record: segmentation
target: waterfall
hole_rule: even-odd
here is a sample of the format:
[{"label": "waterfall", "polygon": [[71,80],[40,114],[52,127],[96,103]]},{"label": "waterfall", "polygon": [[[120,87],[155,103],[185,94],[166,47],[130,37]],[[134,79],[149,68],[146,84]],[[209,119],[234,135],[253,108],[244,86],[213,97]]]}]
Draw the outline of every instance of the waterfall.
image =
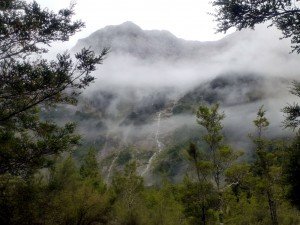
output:
[{"label": "waterfall", "polygon": [[101,155],[103,156],[106,155],[107,151],[108,140],[109,136],[109,132],[108,131],[105,137],[105,142],[103,147],[101,151]]},{"label": "waterfall", "polygon": [[120,152],[114,157],[114,158],[108,170],[108,174],[106,178],[106,183],[108,183],[111,176],[111,173],[115,163],[119,156]]},{"label": "waterfall", "polygon": [[163,145],[160,141],[159,138],[160,125],[161,117],[161,111],[158,115],[157,129],[156,132],[155,139],[157,144],[158,152],[159,153],[161,152]]},{"label": "waterfall", "polygon": [[162,151],[163,147],[163,143],[159,140],[160,128],[161,116],[161,112],[159,112],[158,115],[157,123],[157,127],[155,135],[155,139],[157,148],[157,150],[150,158],[145,169],[141,174],[143,176],[149,171],[152,165],[153,160],[155,159],[158,154]]}]

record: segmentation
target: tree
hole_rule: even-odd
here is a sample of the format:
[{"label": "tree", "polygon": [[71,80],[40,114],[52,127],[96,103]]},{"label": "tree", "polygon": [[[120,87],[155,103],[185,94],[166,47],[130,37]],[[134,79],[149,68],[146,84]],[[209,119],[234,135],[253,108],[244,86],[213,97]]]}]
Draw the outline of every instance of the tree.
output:
[{"label": "tree", "polygon": [[270,26],[275,26],[282,31],[283,38],[291,38],[291,43],[292,51],[297,51],[295,52],[300,53],[300,32],[299,34],[300,27],[299,23],[300,17],[300,6],[298,0],[262,0],[258,1],[252,0],[213,0],[212,5],[216,8],[216,12],[214,14],[218,23],[218,32],[225,32],[234,27],[240,30],[246,28],[254,28],[256,24],[270,22]]},{"label": "tree", "polygon": [[198,220],[201,218],[201,224],[206,225],[211,218],[210,217],[209,212],[217,209],[218,201],[218,194],[215,188],[210,180],[211,176],[214,166],[208,157],[204,153],[200,151],[194,143],[190,143],[189,147],[187,151],[189,160],[193,165],[196,172],[197,178],[195,183],[186,178],[184,182],[184,186],[186,190],[184,190],[183,198],[183,202],[186,207],[186,214],[195,218],[195,224],[199,224]]},{"label": "tree", "polygon": [[207,133],[203,137],[204,142],[208,145],[209,156],[208,160],[212,161],[213,167],[212,172],[215,183],[218,191],[220,191],[226,168],[228,168],[231,162],[237,158],[237,156],[230,147],[224,144],[224,137],[222,133],[223,127],[221,121],[225,118],[225,114],[219,112],[219,104],[216,104],[210,107],[203,105],[200,106],[196,114],[197,118],[197,122],[206,129]]},{"label": "tree", "polygon": [[46,201],[41,213],[45,219],[45,224],[72,224],[85,225],[97,223],[103,224],[107,224],[108,214],[111,208],[110,197],[105,193],[99,191],[99,185],[95,185],[95,182],[90,182],[91,177],[92,177],[96,174],[90,170],[83,170],[90,172],[84,173],[87,176],[82,176],[82,175],[76,166],[74,159],[72,157],[68,157],[60,162],[56,163],[51,169],[46,191],[44,192]]},{"label": "tree", "polygon": [[172,184],[166,181],[165,180],[160,188],[155,187],[145,189],[144,192],[143,197],[149,217],[147,219],[147,224],[164,225],[188,225],[187,221],[183,213],[184,208],[179,199],[181,193],[180,190],[182,190],[175,185],[177,184]]},{"label": "tree", "polygon": [[95,178],[99,176],[99,166],[96,157],[96,152],[94,148],[90,148],[88,151],[88,152],[84,158],[82,164],[80,168],[80,173],[83,178]]},{"label": "tree", "polygon": [[189,154],[194,158],[195,165],[198,167],[197,171],[197,175],[199,178],[199,172],[202,171],[202,176],[204,179],[207,175],[207,172],[203,173],[205,171],[209,171],[208,168],[210,168],[211,174],[215,184],[219,197],[219,220],[221,225],[223,222],[223,212],[222,193],[226,187],[224,184],[224,174],[226,170],[238,156],[238,154],[234,153],[230,146],[226,145],[224,142],[224,136],[222,133],[223,126],[221,121],[225,118],[225,114],[219,112],[219,104],[215,104],[210,107],[203,105],[199,106],[198,110],[196,115],[198,124],[204,127],[206,131],[206,133],[203,137],[204,142],[207,144],[208,149],[208,153],[205,160],[197,160],[197,156],[196,149],[192,146],[190,146]]},{"label": "tree", "polygon": [[141,216],[141,208],[143,205],[141,199],[141,195],[144,188],[143,178],[138,175],[136,171],[137,166],[135,162],[130,162],[125,166],[124,171],[119,172],[114,175],[112,181],[112,189],[116,195],[116,201],[115,205],[117,216],[116,214],[115,218],[120,221],[120,224],[141,224],[138,222],[142,219]]},{"label": "tree", "polygon": [[[292,129],[293,131],[297,131],[296,135],[299,136],[299,130],[296,130],[300,125],[300,118],[299,120],[300,114],[300,107],[298,103],[292,103],[294,104],[289,104],[282,109],[282,111],[285,115],[284,127]],[[293,85],[290,91],[292,94],[298,97],[300,97],[300,83],[294,80]]]},{"label": "tree", "polygon": [[299,178],[300,170],[300,134],[299,127],[300,123],[299,119],[300,113],[300,107],[295,102],[294,105],[290,105],[286,106],[283,110],[287,115],[284,123],[286,127],[292,128],[292,130],[298,129],[295,136],[290,145],[287,149],[287,153],[286,157],[287,161],[283,168],[284,170],[285,180],[289,190],[286,196],[291,200],[289,201],[299,209],[300,209],[300,182]]},{"label": "tree", "polygon": [[300,181],[299,177],[300,171],[300,146],[299,148],[300,143],[299,142],[300,140],[299,135],[293,142],[289,149],[288,162],[284,169],[284,173],[285,173],[287,183],[289,187],[288,197],[293,205],[295,205],[299,210],[300,208]]},{"label": "tree", "polygon": [[[285,128],[289,128],[295,131],[295,137],[288,149],[287,163],[284,167],[284,172],[286,179],[287,184],[290,190],[286,196],[291,200],[289,201],[299,209],[300,209],[300,183],[299,179],[300,167],[300,150],[299,146],[300,138],[300,128],[299,130],[300,122],[300,107],[298,103],[294,103],[286,105],[282,110],[285,114],[285,119],[284,124]],[[294,80],[293,86],[291,90],[291,93],[299,97],[300,97],[300,83]]]},{"label": "tree", "polygon": [[274,195],[274,189],[275,183],[279,181],[277,180],[274,172],[276,168],[273,162],[275,155],[268,151],[269,143],[263,135],[264,130],[268,129],[269,123],[268,119],[265,116],[266,111],[264,111],[263,106],[258,109],[257,118],[253,122],[256,127],[257,131],[257,136],[255,137],[251,136],[253,141],[255,145],[255,151],[256,161],[254,164],[254,173],[260,180],[260,185],[264,192],[267,197],[272,225],[278,225],[277,208],[277,204],[276,199]]},{"label": "tree", "polygon": [[82,164],[80,168],[80,174],[83,180],[84,180],[92,185],[96,189],[100,191],[98,192],[104,192],[106,188],[106,187],[100,173],[100,170],[98,162],[97,163],[96,153],[95,149],[91,148],[88,152],[86,156],[84,158]]},{"label": "tree", "polygon": [[0,174],[8,173],[25,177],[33,173],[36,169],[47,166],[52,156],[60,152],[72,149],[78,142],[79,138],[74,134],[75,124],[66,124],[63,128],[50,121],[42,121],[40,117],[41,109],[60,104],[75,104],[80,91],[85,88],[95,79],[90,73],[96,69],[96,64],[101,64],[108,50],[104,49],[98,57],[90,49],[84,49],[75,55],[75,60],[68,53],[58,54],[56,60],[47,60],[42,58],[42,54],[48,52],[47,48],[53,41],[67,41],[71,35],[80,30],[85,25],[80,21],[72,22],[73,8],[60,10],[57,14],[42,8],[35,2],[30,3],[20,0],[5,0],[0,2],[0,147]]},{"label": "tree", "polygon": [[[269,21],[271,26],[275,26],[282,31],[283,38],[290,38],[292,50],[294,52],[300,53],[300,4],[299,0],[263,0],[259,1],[247,0],[213,0],[212,4],[216,9],[216,13],[214,15],[218,24],[217,32],[224,32],[233,27],[237,28],[239,30],[246,28],[255,28],[255,25]],[[291,151],[289,162],[285,171],[287,178],[290,183],[291,187],[290,195],[298,200],[292,202],[299,206],[299,184],[297,177],[298,175],[300,160],[299,147],[298,145],[300,137],[299,129],[300,121],[299,119],[300,115],[300,107],[298,103],[292,103],[294,104],[289,104],[282,110],[286,117],[284,123],[285,128],[291,128],[294,132],[296,129],[296,136],[294,142],[290,147]],[[291,93],[299,97],[300,97],[300,84],[298,81],[294,81],[291,89]]]},{"label": "tree", "polygon": [[183,183],[181,200],[183,205],[185,209],[184,212],[187,218],[191,218],[190,219],[191,224],[199,224],[203,225],[210,224],[215,224],[217,219],[215,215],[216,211],[218,214],[220,200],[217,191],[212,182],[202,180],[195,182],[187,178],[185,178]]}]

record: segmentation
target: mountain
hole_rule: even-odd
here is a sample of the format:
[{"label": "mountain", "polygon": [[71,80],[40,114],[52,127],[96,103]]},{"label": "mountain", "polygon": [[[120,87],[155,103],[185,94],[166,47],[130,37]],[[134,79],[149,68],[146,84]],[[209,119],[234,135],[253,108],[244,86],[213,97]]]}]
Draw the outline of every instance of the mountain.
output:
[{"label": "mountain", "polygon": [[187,167],[184,150],[191,140],[201,145],[201,136],[204,131],[197,125],[194,113],[198,105],[202,103],[210,104],[219,102],[226,115],[223,126],[227,141],[237,148],[243,148],[250,156],[251,146],[248,139],[248,134],[253,131],[252,121],[256,116],[257,109],[263,104],[267,110],[267,115],[271,122],[269,137],[278,137],[291,135],[286,131],[282,130],[281,123],[283,116],[280,110],[286,103],[295,101],[288,88],[292,79],[296,79],[300,71],[299,55],[289,54],[289,41],[279,40],[280,34],[275,30],[259,27],[257,31],[249,30],[233,33],[218,41],[210,42],[187,41],[176,37],[168,31],[144,30],[129,21],[120,25],[105,27],[80,40],[72,50],[74,53],[83,47],[90,48],[98,53],[105,47],[110,47],[111,51],[107,58],[94,74],[97,78],[96,82],[84,91],[76,107],[62,107],[50,112],[44,112],[45,116],[60,121],[75,120],[78,125],[78,131],[82,134],[84,145],[76,153],[78,157],[85,153],[85,148],[92,146],[98,150],[104,176],[109,181],[114,171],[122,167],[130,160],[137,160],[140,174],[144,176],[148,184],[158,181],[162,174],[175,181],[181,179]]},{"label": "mountain", "polygon": [[114,26],[108,26],[93,33],[86,38],[79,40],[75,47],[72,50],[75,51],[87,46],[99,53],[104,47],[110,47],[111,51],[116,54],[128,54],[139,59],[156,60],[166,59],[173,60],[181,60],[185,58],[190,59],[196,57],[201,57],[202,52],[209,52],[213,55],[212,49],[218,49],[219,52],[221,48],[226,48],[226,42],[209,42],[189,41],[178,38],[168,31],[162,30],[143,30],[138,26],[131,22],[126,22],[122,24]]}]

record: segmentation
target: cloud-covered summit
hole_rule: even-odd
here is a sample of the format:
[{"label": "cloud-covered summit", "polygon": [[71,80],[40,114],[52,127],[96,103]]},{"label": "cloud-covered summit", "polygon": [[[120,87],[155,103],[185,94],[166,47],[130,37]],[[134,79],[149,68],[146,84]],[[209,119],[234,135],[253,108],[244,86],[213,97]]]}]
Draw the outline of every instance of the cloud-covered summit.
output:
[{"label": "cloud-covered summit", "polygon": [[80,39],[73,50],[79,49],[83,47],[90,47],[94,50],[99,52],[104,47],[110,47],[113,53],[128,54],[141,59],[149,59],[156,60],[164,58],[165,59],[178,59],[198,57],[204,52],[212,49],[213,48],[220,48],[222,47],[219,42],[209,42],[189,41],[178,38],[167,30],[143,30],[138,26],[131,22],[122,23],[124,24],[107,26],[93,33],[86,38]]},{"label": "cloud-covered summit", "polygon": [[[220,74],[231,72],[240,72],[265,74],[273,76],[296,77],[300,71],[299,60],[299,55],[295,54],[289,54],[290,50],[290,41],[285,39],[280,41],[281,34],[274,28],[267,28],[263,25],[256,28],[256,30],[245,30],[233,33],[218,41],[204,42],[183,40],[164,30],[144,30],[132,22],[126,22],[122,24],[107,26],[93,33],[84,39],[80,39],[72,51],[75,52],[84,47],[89,48],[99,53],[104,47],[111,47],[111,52],[104,64],[108,64],[112,61],[118,61],[119,58],[124,58],[120,61],[126,62],[135,60],[140,62],[135,68],[139,68],[142,63],[155,63],[154,67],[163,67],[167,64],[178,71],[182,71],[182,67],[185,67],[183,75],[186,79],[195,84],[195,76],[186,75],[186,70],[195,69],[199,72],[195,75],[199,78],[210,76],[216,76]],[[179,82],[187,83],[179,79]],[[121,64],[120,68],[123,69]]]},{"label": "cloud-covered summit", "polygon": [[[137,124],[141,125],[152,120],[158,111],[174,102],[179,103],[176,112],[185,112],[190,109],[189,105],[197,105],[202,100],[211,103],[218,100],[224,107],[254,107],[248,112],[254,112],[262,104],[275,106],[274,102],[279,102],[277,113],[290,96],[288,90],[289,82],[298,76],[300,71],[299,54],[289,54],[290,48],[289,40],[279,40],[281,34],[276,29],[260,26],[255,30],[245,30],[234,33],[218,41],[209,42],[189,41],[178,38],[168,31],[152,30],[144,30],[130,21],[119,25],[107,26],[93,33],[85,39],[79,40],[73,51],[78,50],[83,47],[89,47],[97,53],[105,47],[111,47],[111,52],[105,61],[94,74],[97,78],[96,82],[84,92],[84,98],[91,98],[100,106],[106,105],[100,111],[111,118],[119,125]],[[104,96],[114,96],[109,98]],[[118,117],[118,122],[114,119]]]}]

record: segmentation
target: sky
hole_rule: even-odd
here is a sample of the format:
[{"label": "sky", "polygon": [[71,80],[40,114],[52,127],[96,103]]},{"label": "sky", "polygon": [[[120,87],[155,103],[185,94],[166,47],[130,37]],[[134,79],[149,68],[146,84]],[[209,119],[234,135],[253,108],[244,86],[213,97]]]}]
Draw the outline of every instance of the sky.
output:
[{"label": "sky", "polygon": [[73,37],[70,42],[74,45],[78,39],[86,37],[93,32],[108,25],[117,25],[127,21],[131,21],[135,23],[143,29],[150,30],[152,29],[165,30],[169,31],[178,37],[189,40],[210,41],[222,38],[225,34],[216,34],[215,31],[216,25],[213,16],[209,15],[208,12],[213,12],[213,7],[208,3],[212,0],[127,0],[41,0],[35,0],[41,5],[55,11],[69,6],[71,2],[76,2],[75,10],[76,16],[73,18],[80,19],[85,22],[86,26],[87,27]]}]

